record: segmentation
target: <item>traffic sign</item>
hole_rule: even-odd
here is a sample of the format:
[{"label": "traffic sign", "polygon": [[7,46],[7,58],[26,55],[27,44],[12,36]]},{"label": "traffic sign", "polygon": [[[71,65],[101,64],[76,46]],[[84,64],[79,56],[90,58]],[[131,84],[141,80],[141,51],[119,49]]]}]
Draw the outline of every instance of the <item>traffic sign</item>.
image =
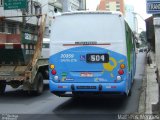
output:
[{"label": "traffic sign", "polygon": [[156,14],[160,13],[160,1],[158,0],[147,0],[146,5],[147,13],[150,14]]},{"label": "traffic sign", "polygon": [[27,0],[4,0],[4,10],[18,9],[23,9],[27,8]]}]

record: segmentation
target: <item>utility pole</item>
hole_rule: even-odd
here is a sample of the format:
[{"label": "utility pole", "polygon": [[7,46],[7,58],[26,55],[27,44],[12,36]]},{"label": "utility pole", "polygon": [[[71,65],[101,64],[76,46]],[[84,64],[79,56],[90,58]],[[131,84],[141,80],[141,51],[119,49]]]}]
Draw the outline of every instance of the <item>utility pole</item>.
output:
[{"label": "utility pole", "polygon": [[22,9],[22,17],[23,15],[22,20],[22,26],[24,31],[26,24],[26,17],[23,16],[26,16],[26,10],[24,9]]},{"label": "utility pole", "polygon": [[27,7],[22,9],[22,17],[23,15],[22,20],[22,26],[23,30],[25,30],[26,22],[26,17],[23,16],[26,16],[26,10],[28,9],[28,5],[29,1],[27,0]]}]

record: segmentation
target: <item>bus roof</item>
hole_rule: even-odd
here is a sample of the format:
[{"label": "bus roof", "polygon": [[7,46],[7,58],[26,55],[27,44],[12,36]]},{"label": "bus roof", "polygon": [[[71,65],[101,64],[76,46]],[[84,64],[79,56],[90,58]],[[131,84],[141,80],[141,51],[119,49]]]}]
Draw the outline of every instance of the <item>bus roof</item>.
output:
[{"label": "bus roof", "polygon": [[57,15],[58,16],[70,15],[83,14],[111,14],[118,15],[122,16],[122,13],[118,11],[76,11],[72,12],[65,12],[61,14]]}]

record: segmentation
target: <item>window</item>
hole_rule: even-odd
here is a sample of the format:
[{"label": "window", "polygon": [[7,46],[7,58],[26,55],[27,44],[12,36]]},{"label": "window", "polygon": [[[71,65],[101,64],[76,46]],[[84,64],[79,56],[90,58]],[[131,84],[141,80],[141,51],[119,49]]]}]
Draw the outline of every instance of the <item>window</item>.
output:
[{"label": "window", "polygon": [[117,8],[116,11],[120,11],[120,8]]},{"label": "window", "polygon": [[16,24],[8,24],[8,33],[15,34],[17,33],[17,29]]},{"label": "window", "polygon": [[116,7],[120,7],[120,4],[116,4]]},{"label": "window", "polygon": [[0,6],[3,6],[3,0],[0,0]]},{"label": "window", "polygon": [[109,3],[106,3],[106,6],[109,6]]},{"label": "window", "polygon": [[106,9],[109,9],[110,8],[109,3],[106,3]]},{"label": "window", "polygon": [[109,5],[106,5],[106,8],[109,8]]},{"label": "window", "polygon": [[118,1],[116,1],[116,4],[120,4],[120,2]]},{"label": "window", "polygon": [[2,22],[0,22],[0,32],[5,32],[5,24]]},{"label": "window", "polygon": [[49,43],[43,43],[42,48],[49,48]]}]

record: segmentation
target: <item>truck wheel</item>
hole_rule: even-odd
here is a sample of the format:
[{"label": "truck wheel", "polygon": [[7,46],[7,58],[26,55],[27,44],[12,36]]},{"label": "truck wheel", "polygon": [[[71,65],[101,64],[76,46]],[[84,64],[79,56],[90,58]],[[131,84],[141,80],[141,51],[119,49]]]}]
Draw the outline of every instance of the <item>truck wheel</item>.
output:
[{"label": "truck wheel", "polygon": [[0,81],[0,95],[2,95],[5,91],[6,86],[6,82],[4,81]]},{"label": "truck wheel", "polygon": [[42,94],[43,90],[43,77],[41,73],[37,73],[36,78],[35,76],[35,80],[34,87],[35,85],[35,90],[31,91],[29,91],[29,94],[33,96],[37,96]]}]

